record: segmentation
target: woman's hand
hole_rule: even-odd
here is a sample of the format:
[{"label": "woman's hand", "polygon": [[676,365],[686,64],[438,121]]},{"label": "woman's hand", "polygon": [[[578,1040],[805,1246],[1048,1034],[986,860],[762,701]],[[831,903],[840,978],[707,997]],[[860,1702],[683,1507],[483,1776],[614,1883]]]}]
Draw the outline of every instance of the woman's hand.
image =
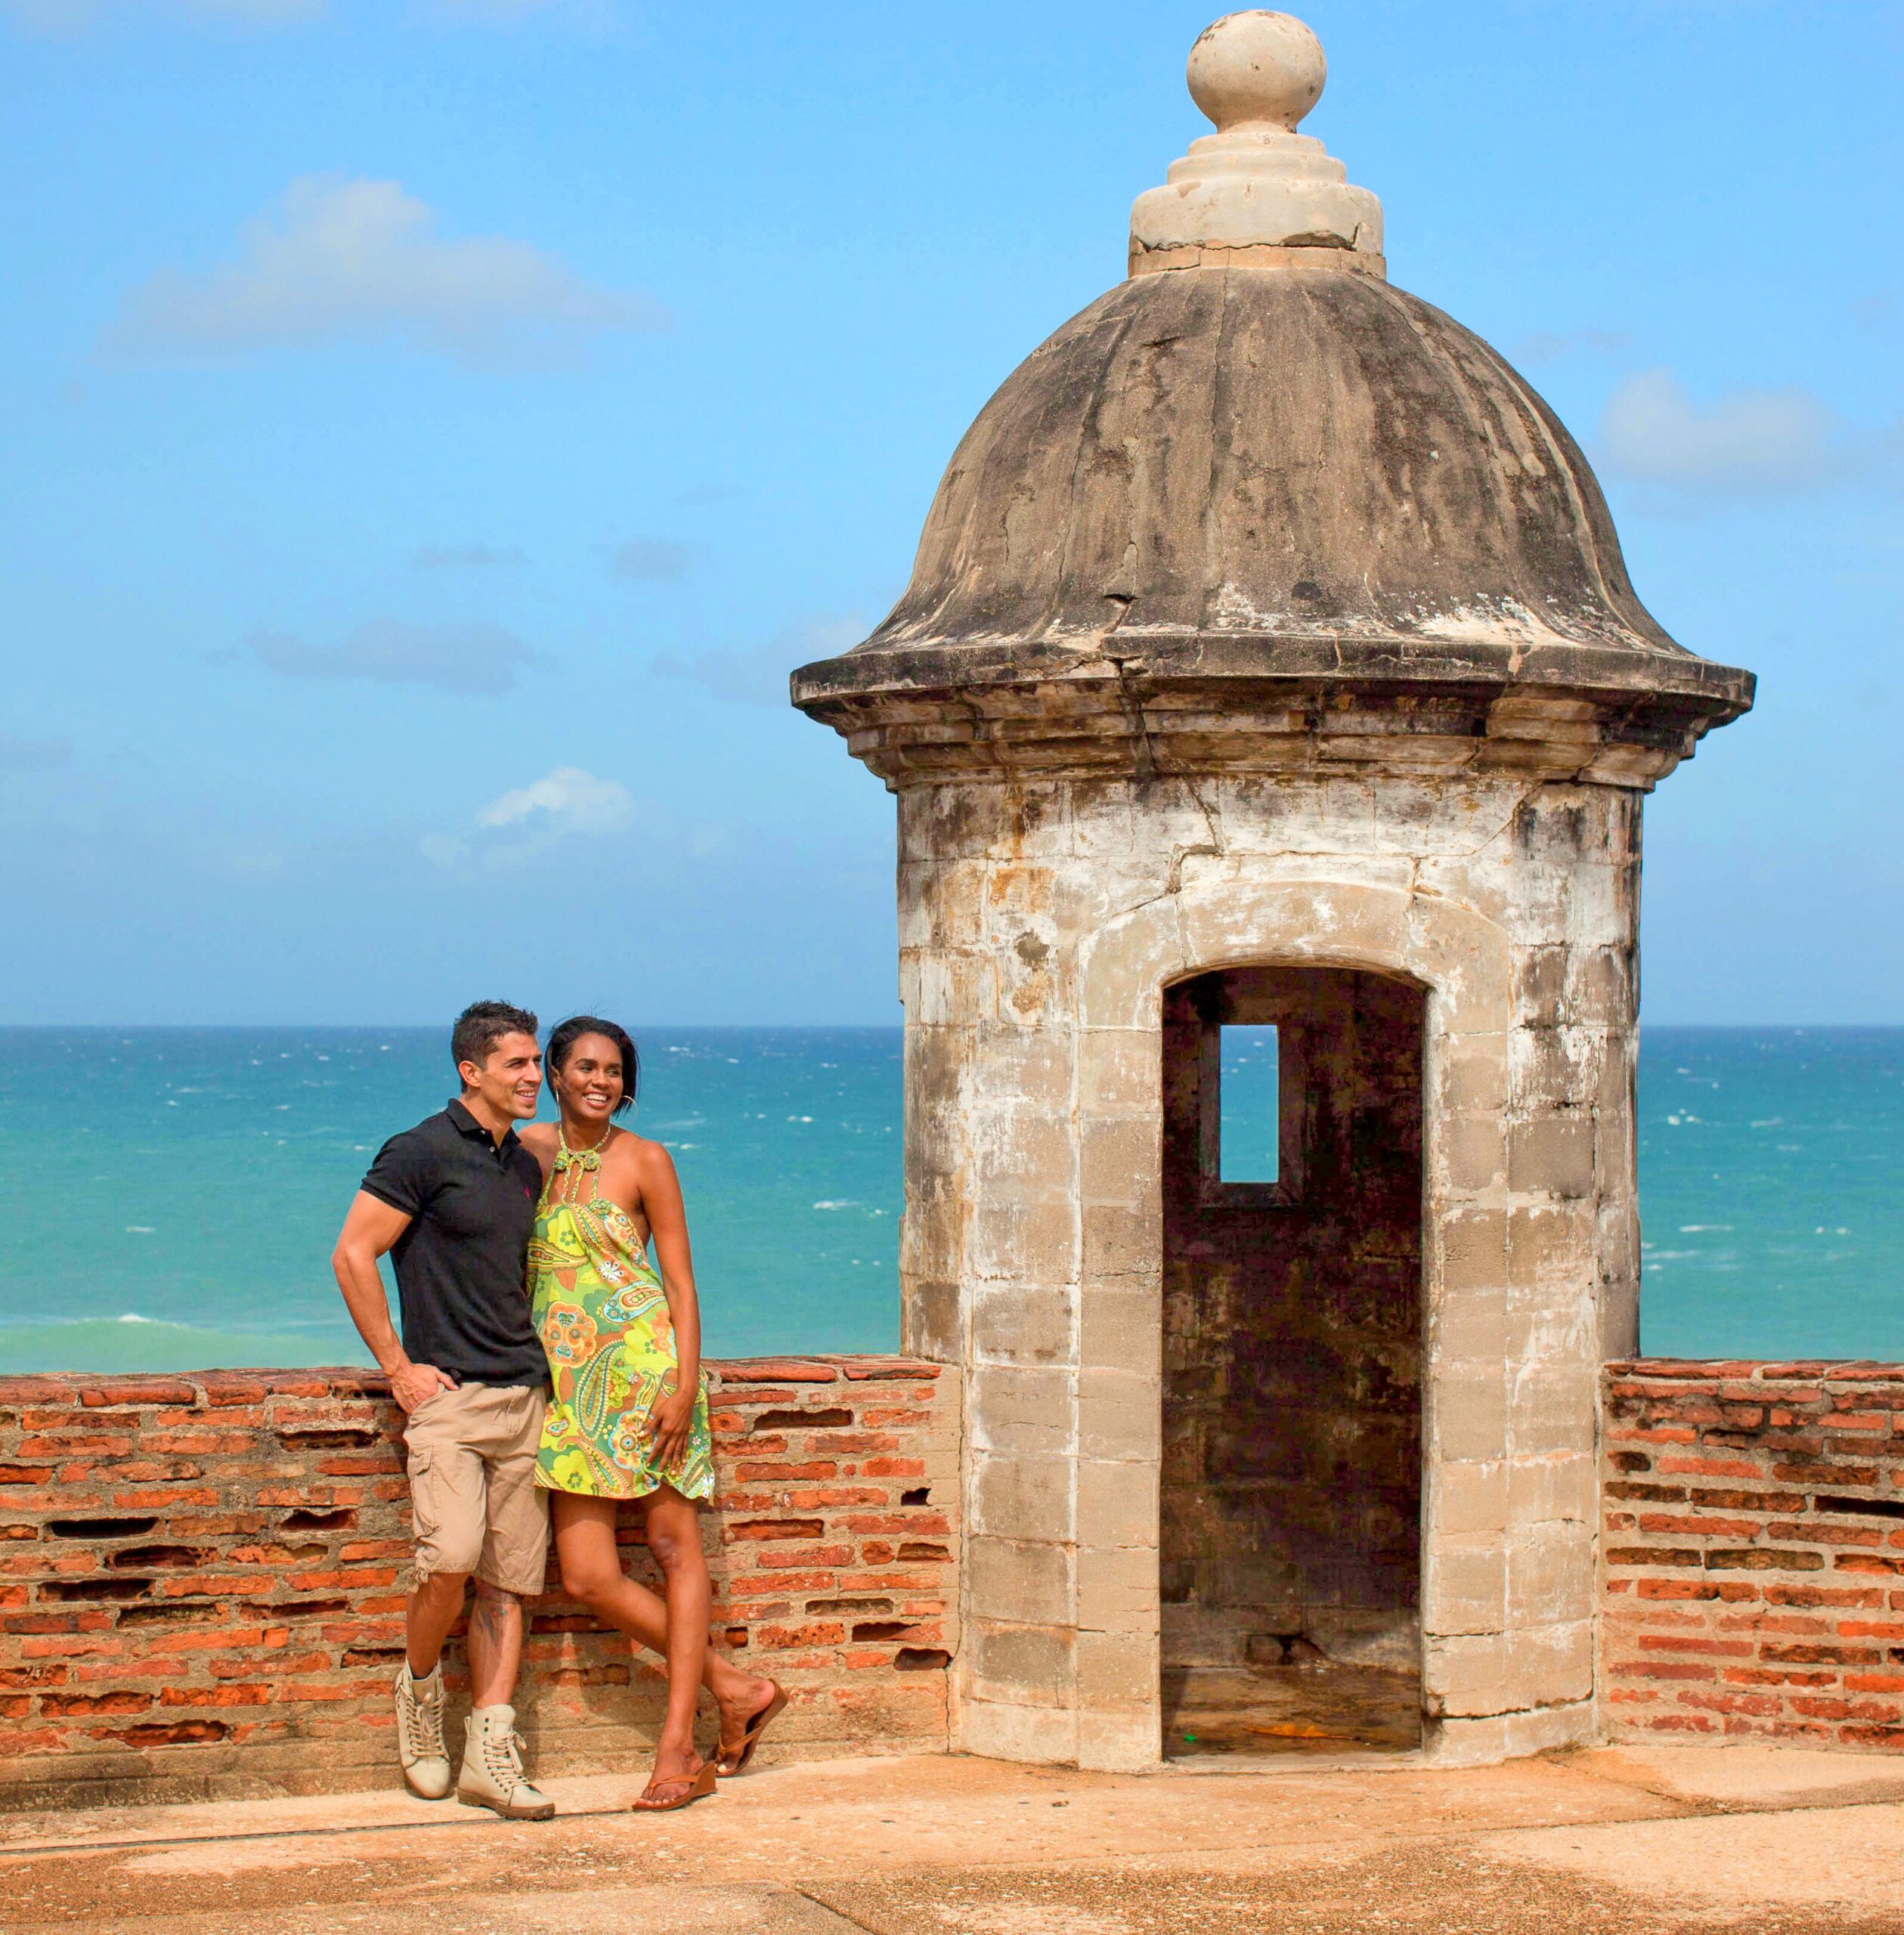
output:
[{"label": "woman's hand", "polygon": [[649,1414],[649,1432],[652,1450],[650,1463],[664,1472],[676,1467],[687,1450],[695,1407],[695,1392],[676,1389],[664,1395],[655,1402]]}]

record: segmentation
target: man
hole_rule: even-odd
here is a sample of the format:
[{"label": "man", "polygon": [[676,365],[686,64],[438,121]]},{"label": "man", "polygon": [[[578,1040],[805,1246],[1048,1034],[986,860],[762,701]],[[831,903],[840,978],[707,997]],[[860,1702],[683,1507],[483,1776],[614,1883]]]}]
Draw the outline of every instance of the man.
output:
[{"label": "man", "polygon": [[[384,1144],[354,1199],[333,1256],[336,1277],[358,1330],[386,1374],[403,1413],[416,1540],[415,1579],[406,1606],[407,1657],[395,1679],[398,1736],[405,1782],[421,1798],[444,1798],[453,1777],[443,1733],[442,1649],[473,1574],[476,1594],[467,1638],[473,1704],[456,1787],[458,1800],[515,1819],[550,1819],[555,1806],[525,1779],[512,1701],[523,1643],[523,1600],[542,1591],[548,1531],[546,1497],[533,1483],[548,1379],[546,1357],[531,1322],[525,1263],[542,1178],[536,1159],[519,1143],[513,1123],[534,1116],[542,1078],[535,1015],[500,1002],[476,1002],[457,1020],[451,1044],[462,1093],[441,1112]],[[378,1259],[392,1252],[401,1308],[402,1342],[392,1329]]]}]

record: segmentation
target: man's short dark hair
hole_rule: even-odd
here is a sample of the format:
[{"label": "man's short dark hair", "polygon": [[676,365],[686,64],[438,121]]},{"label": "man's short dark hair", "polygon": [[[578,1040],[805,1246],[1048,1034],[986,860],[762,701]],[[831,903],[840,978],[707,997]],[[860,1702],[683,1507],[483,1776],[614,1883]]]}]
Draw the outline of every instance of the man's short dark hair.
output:
[{"label": "man's short dark hair", "polygon": [[459,1069],[466,1061],[482,1067],[500,1039],[512,1033],[526,1033],[534,1039],[540,1026],[535,1014],[502,1002],[485,1001],[472,1003],[458,1017],[453,1029],[451,1043],[453,1060]]}]

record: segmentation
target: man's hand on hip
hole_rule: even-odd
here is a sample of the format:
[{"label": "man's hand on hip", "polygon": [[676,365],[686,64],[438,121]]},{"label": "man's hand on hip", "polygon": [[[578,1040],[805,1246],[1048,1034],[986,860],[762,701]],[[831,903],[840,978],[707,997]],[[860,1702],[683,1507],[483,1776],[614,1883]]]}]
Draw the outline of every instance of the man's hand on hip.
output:
[{"label": "man's hand on hip", "polygon": [[459,1389],[456,1379],[433,1365],[407,1362],[389,1373],[392,1395],[406,1415],[413,1414],[427,1400],[443,1391]]}]

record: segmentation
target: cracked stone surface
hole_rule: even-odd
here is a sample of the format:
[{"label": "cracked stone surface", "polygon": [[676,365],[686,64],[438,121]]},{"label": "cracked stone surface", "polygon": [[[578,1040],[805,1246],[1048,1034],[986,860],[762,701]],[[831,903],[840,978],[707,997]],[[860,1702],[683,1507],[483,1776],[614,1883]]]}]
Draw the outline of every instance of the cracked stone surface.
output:
[{"label": "cracked stone surface", "polygon": [[1270,1772],[1218,1761],[1151,1776],[1091,1775],[948,1756],[776,1769],[723,1786],[717,1799],[661,1820],[628,1815],[639,1775],[552,1782],[562,1812],[550,1824],[519,1823],[387,1793],[0,1819],[0,1873],[11,1935],[92,1928],[135,1935],[331,1935],[372,1930],[401,1935],[580,1935],[639,1927],[647,1935],[1364,1935],[1372,1929],[1462,1935],[1892,1935],[1904,1924],[1904,1772],[1879,1760],[1762,1748],[1646,1748],[1574,1752],[1502,1767],[1438,1771],[1399,1760],[1382,1767],[1294,1757]]}]

